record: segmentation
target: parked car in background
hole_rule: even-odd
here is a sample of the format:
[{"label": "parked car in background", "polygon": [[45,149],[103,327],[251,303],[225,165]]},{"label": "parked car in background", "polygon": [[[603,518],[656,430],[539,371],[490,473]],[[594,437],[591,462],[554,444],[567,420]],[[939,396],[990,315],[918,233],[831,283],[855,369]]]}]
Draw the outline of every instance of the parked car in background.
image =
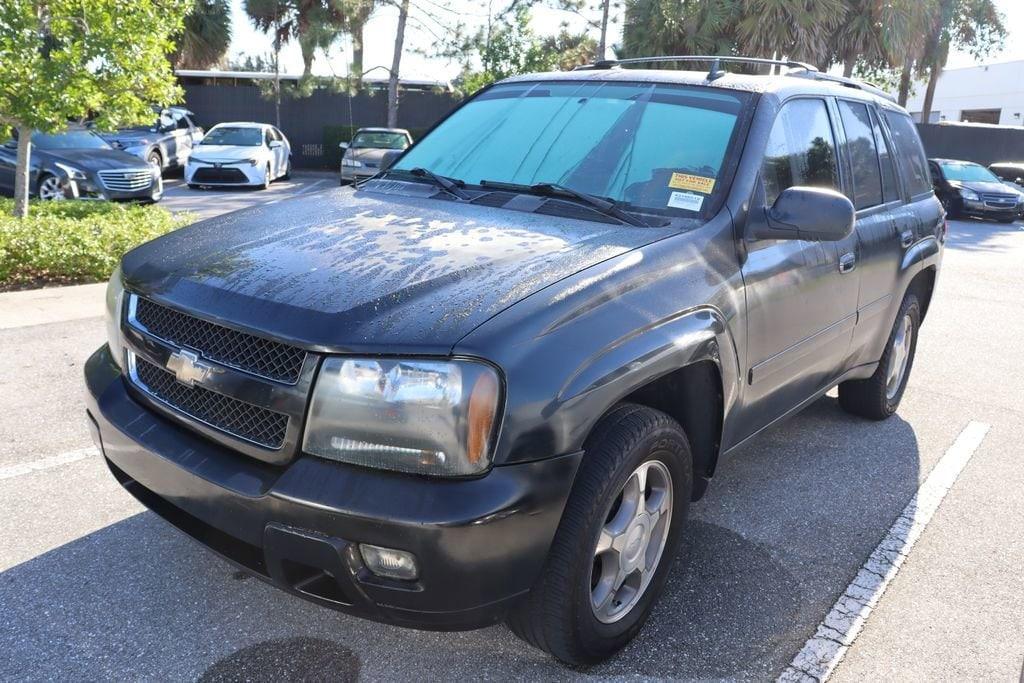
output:
[{"label": "parked car in background", "polygon": [[268,124],[249,122],[220,123],[210,129],[190,157],[186,165],[185,179],[189,187],[194,189],[203,186],[252,186],[266,188],[276,179],[291,177],[291,149],[287,138],[276,128]]},{"label": "parked car in background", "polygon": [[125,151],[144,160],[163,171],[184,166],[194,146],[200,142],[204,135],[204,129],[195,123],[195,115],[189,110],[178,107],[170,107],[160,111],[155,124],[149,127],[134,127],[124,128],[112,133],[101,133],[102,137],[114,147]]},{"label": "parked car in background", "polygon": [[360,179],[371,177],[380,171],[381,162],[390,151],[404,151],[414,142],[409,132],[405,129],[389,128],[362,128],[357,130],[350,143],[343,142],[338,145],[343,151],[340,169],[340,184],[345,185]]},{"label": "parked car in background", "polygon": [[1020,191],[1007,185],[997,176],[980,164],[964,161],[944,159],[928,159],[929,167],[935,192],[950,217],[973,216],[1008,223],[1013,222],[1020,214],[1024,198]]},{"label": "parked car in background", "polygon": [[1000,178],[1003,182],[1012,184],[1024,192],[1024,162],[997,162],[989,165],[988,169],[995,175]]},{"label": "parked car in background", "polygon": [[[689,542],[688,512],[706,491],[719,461],[736,452],[751,456],[751,439],[838,386],[838,406],[873,421],[893,417],[905,392],[942,257],[947,228],[916,128],[908,113],[875,88],[786,61],[789,74],[768,76],[723,72],[716,58],[712,70],[627,69],[605,62],[578,71],[522,75],[487,87],[459,107],[376,179],[198,223],[127,252],[110,280],[107,298],[108,341],[85,364],[88,424],[113,476],[132,495],[170,523],[256,576],[323,606],[398,625],[443,630],[485,627],[506,619],[516,635],[572,665],[608,659],[637,635],[675,567],[677,552],[708,545]],[[657,633],[629,655],[660,645]],[[679,641],[699,642],[703,634],[680,631]],[[129,557],[139,548],[129,543],[116,549]]]},{"label": "parked car in background", "polygon": [[[58,134],[33,133],[30,160],[30,194],[43,200],[80,199],[134,200],[148,202],[158,202],[163,194],[163,185],[159,170],[138,157],[112,147],[96,133],[83,129],[72,129]],[[17,153],[17,139],[10,139],[0,147],[0,191],[13,194]]]}]

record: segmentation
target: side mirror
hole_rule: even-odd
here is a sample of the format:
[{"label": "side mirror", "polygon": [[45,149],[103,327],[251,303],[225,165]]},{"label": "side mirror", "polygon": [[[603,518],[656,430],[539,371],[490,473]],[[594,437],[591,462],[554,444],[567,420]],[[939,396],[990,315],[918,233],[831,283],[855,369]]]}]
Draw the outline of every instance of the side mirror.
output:
[{"label": "side mirror", "polygon": [[382,156],[379,166],[380,170],[388,170],[403,153],[403,150],[387,150]]},{"label": "side mirror", "polygon": [[283,142],[279,140],[274,140],[269,143],[269,148],[271,149],[275,149],[279,148],[283,146]]},{"label": "side mirror", "polygon": [[853,229],[855,218],[855,210],[851,201],[844,195],[831,189],[808,187],[789,187],[781,193],[767,213],[767,225],[753,236],[758,238],[839,241],[850,235]]},{"label": "side mirror", "polygon": [[338,147],[342,150],[346,150],[350,147],[348,142],[339,142],[339,143]]}]

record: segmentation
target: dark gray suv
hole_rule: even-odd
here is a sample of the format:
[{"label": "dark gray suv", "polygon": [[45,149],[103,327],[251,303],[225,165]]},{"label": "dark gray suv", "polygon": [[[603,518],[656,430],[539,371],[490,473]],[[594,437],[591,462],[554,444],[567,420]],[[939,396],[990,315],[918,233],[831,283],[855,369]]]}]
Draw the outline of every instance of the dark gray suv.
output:
[{"label": "dark gray suv", "polygon": [[872,88],[787,62],[788,74],[770,77],[725,73],[720,61],[709,72],[626,68],[628,62],[512,78],[477,93],[377,176],[365,182],[207,220],[128,252],[108,286],[109,341],[86,364],[89,424],[115,478],[134,496],[173,525],[247,571],[308,600],[363,617],[416,628],[462,630],[506,621],[517,635],[568,663],[587,664],[609,657],[638,633],[674,567],[690,505],[704,494],[720,459],[838,385],[843,408],[876,421],[893,415],[904,393],[941,259],[946,226],[915,127],[906,113]]}]

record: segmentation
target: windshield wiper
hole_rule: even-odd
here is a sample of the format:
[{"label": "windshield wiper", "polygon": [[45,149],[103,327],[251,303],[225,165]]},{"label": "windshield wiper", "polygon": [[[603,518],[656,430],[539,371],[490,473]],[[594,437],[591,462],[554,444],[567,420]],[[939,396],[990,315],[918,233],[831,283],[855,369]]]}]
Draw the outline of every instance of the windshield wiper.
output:
[{"label": "windshield wiper", "polygon": [[460,185],[464,185],[463,181],[449,178],[435,174],[427,169],[420,167],[416,167],[408,171],[411,175],[428,180],[436,186],[451,195],[462,201],[466,201],[470,200],[470,196],[460,189]]},{"label": "windshield wiper", "polygon": [[482,180],[479,184],[484,187],[509,190],[550,197],[570,198],[591,208],[602,214],[616,219],[624,223],[639,227],[653,227],[640,218],[620,208],[615,201],[575,190],[565,186],[553,183],[538,183],[529,185],[496,181]]}]

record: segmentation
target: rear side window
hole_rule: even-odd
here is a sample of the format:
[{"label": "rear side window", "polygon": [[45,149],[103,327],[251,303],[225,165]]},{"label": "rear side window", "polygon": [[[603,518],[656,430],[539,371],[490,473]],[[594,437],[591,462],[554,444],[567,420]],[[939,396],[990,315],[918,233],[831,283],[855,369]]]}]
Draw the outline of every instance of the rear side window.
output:
[{"label": "rear side window", "polygon": [[856,209],[862,209],[880,205],[883,201],[882,180],[877,149],[868,108],[862,103],[839,100],[838,105],[840,115],[846,135],[846,146],[852,166],[854,183],[853,200]]},{"label": "rear side window", "polygon": [[925,154],[914,124],[908,115],[887,110],[885,114],[886,120],[892,133],[896,153],[901,159],[905,177],[909,192],[912,196],[931,191],[932,187]]},{"label": "rear side window", "polygon": [[900,193],[899,186],[896,174],[893,156],[889,148],[889,143],[884,133],[876,111],[872,111],[871,116],[873,132],[879,158],[884,198],[885,203],[899,199]]},{"label": "rear side window", "polygon": [[797,99],[785,104],[778,115],[770,134],[763,164],[762,173],[767,205],[771,206],[784,190],[794,186],[810,186],[837,189],[839,185],[839,175],[836,161],[835,142],[825,101],[817,99]]}]

